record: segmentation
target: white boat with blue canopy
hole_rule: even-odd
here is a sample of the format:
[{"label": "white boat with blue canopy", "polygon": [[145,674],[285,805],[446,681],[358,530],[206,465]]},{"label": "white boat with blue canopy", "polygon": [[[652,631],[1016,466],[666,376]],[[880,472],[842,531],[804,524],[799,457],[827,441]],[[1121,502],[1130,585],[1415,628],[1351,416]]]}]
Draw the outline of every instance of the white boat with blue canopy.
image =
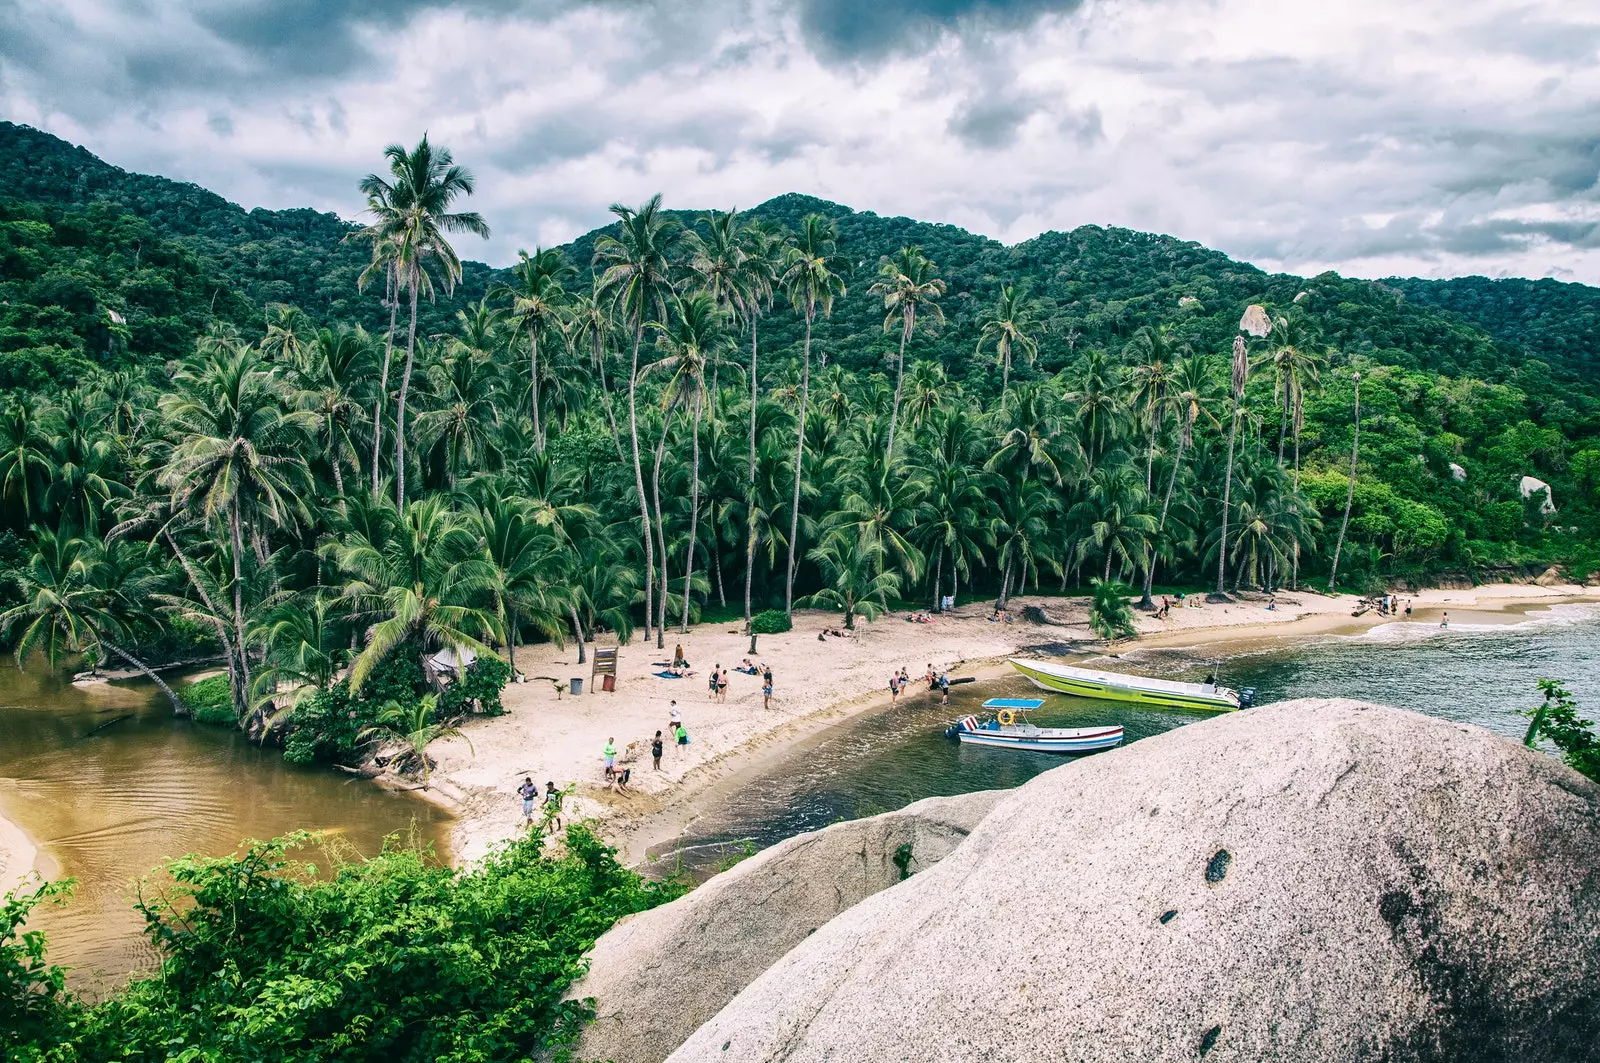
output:
[{"label": "white boat with blue canopy", "polygon": [[1027,721],[1023,714],[1038,709],[1043,703],[1042,699],[993,698],[983,702],[983,708],[996,711],[988,721],[980,721],[976,715],[970,715],[958,721],[947,730],[947,736],[957,738],[961,743],[1067,754],[1088,753],[1111,748],[1123,742],[1124,732],[1122,725],[1074,728],[1040,728]]}]

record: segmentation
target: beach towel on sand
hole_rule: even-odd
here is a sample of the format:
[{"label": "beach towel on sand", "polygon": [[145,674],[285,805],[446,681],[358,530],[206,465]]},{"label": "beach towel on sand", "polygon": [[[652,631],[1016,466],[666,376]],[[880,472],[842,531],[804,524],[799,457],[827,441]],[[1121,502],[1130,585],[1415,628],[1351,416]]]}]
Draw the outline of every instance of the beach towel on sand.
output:
[{"label": "beach towel on sand", "polygon": [[654,673],[657,677],[668,679],[677,679],[684,678],[669,671],[662,671]]}]

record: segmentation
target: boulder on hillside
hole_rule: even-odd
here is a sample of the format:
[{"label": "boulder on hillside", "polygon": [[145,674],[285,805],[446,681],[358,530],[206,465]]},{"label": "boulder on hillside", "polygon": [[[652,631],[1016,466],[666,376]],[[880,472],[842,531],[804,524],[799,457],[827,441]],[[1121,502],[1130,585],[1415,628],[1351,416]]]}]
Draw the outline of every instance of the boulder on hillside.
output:
[{"label": "boulder on hillside", "polygon": [[847,910],[770,968],[670,1057],[671,1063],[962,1061],[1386,1061],[1591,1060],[1600,1047],[1600,789],[1551,758],[1473,727],[1350,701],[1298,700],[1200,722],[1046,773],[1012,793],[946,861]]},{"label": "boulder on hillside", "polygon": [[834,916],[912,874],[929,868],[953,851],[1009,791],[987,791],[954,797],[926,799],[895,812],[837,824],[789,839],[738,864],[673,903],[624,919],[599,939],[590,954],[591,972],[567,992],[570,999],[594,998],[597,1016],[573,1051],[574,1059],[602,1059],[622,1063],[659,1063],[764,970]]},{"label": "boulder on hillside", "polygon": [[1533,581],[1537,586],[1552,587],[1564,585],[1570,582],[1559,566],[1551,565]]}]

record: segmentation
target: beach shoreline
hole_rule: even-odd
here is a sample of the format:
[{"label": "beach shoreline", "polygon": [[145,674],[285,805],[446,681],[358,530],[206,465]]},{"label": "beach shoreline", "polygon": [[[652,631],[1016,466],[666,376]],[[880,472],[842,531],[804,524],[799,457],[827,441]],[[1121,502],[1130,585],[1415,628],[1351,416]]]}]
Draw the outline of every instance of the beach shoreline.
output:
[{"label": "beach shoreline", "polygon": [[20,827],[0,813],[0,899],[22,885],[35,868],[39,856],[37,846]]},{"label": "beach shoreline", "polygon": [[[564,818],[589,818],[630,865],[677,837],[719,796],[755,781],[778,759],[828,733],[836,724],[889,706],[888,677],[902,665],[913,675],[910,698],[931,697],[917,681],[929,665],[954,677],[992,678],[1010,673],[1005,659],[1014,656],[1090,657],[1224,645],[1231,649],[1360,633],[1399,618],[1352,614],[1357,596],[1280,593],[1274,610],[1255,600],[1171,610],[1166,621],[1136,613],[1141,638],[1109,646],[1094,639],[1087,626],[1087,598],[1013,597],[1011,624],[991,622],[989,602],[971,602],[927,625],[908,623],[902,614],[885,615],[846,638],[818,637],[841,623],[838,613],[796,610],[794,631],[758,638],[758,655],[751,656],[739,622],[695,625],[685,634],[669,629],[664,650],[638,641],[621,648],[617,692],[559,697],[549,681],[510,685],[503,695],[507,715],[468,721],[466,739],[440,742],[431,750],[438,762],[431,797],[456,812],[451,848],[458,863],[474,859],[522,829],[515,788],[525,778],[569,789]],[[1600,601],[1600,587],[1498,584],[1459,590],[1434,589],[1397,597],[1413,602],[1415,622],[1432,622],[1447,610],[1455,623],[1511,623],[1527,612],[1557,603]],[[590,678],[590,664],[577,664],[575,645],[519,647],[516,667],[524,674]],[[692,738],[689,747],[667,746],[660,773],[650,767],[649,741],[655,730],[667,728],[669,702],[676,700]],[[633,768],[630,796],[604,789],[601,749],[614,738],[620,766]],[[759,678],[731,672],[747,656],[775,672],[774,709],[763,710]],[[657,662],[670,660],[679,644],[696,674],[672,681],[655,676]],[[730,671],[731,686],[726,702],[712,702],[705,677],[718,664]],[[1045,622],[1024,622],[1024,609]]]}]

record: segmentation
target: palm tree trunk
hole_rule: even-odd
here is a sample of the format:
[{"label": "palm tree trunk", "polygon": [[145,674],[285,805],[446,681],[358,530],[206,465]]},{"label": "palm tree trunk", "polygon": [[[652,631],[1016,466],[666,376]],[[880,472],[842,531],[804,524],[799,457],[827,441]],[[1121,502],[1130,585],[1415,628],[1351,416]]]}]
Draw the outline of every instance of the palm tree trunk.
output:
[{"label": "palm tree trunk", "polygon": [[661,594],[659,620],[657,627],[657,649],[664,649],[664,628],[669,594],[668,555],[665,541],[659,487],[660,471],[670,419],[670,409],[664,413],[663,424],[654,459],[652,481],[652,491],[655,525],[661,559]]},{"label": "palm tree trunk", "polygon": [[221,611],[214,604],[190,561],[179,546],[168,528],[163,528],[161,533],[168,543],[201,601],[210,614],[210,618],[216,626],[219,641],[224,649],[230,681],[231,698],[236,706],[248,700],[248,693],[239,672],[236,650]]},{"label": "palm tree trunk", "polygon": [[942,566],[944,550],[940,545],[938,552],[938,557],[933,585],[933,598],[932,611],[941,612],[939,595],[942,582]]},{"label": "palm tree trunk", "polygon": [[[1293,440],[1294,476],[1293,480],[1295,492],[1298,498],[1300,475],[1300,428],[1297,422],[1294,427]],[[1296,537],[1294,547],[1291,575],[1291,590],[1298,590],[1298,573],[1301,549],[1300,540]]]},{"label": "palm tree trunk", "polygon": [[1003,369],[1002,384],[1002,393],[1000,397],[1000,406],[1003,407],[1008,388],[1009,374],[1011,366],[1011,362],[1009,345],[1007,343],[1002,352],[1002,365]]},{"label": "palm tree trunk", "polygon": [[959,579],[960,571],[959,560],[953,552],[952,554],[952,593],[951,597],[953,605],[958,602],[959,590]]},{"label": "palm tree trunk", "polygon": [[513,676],[516,676],[515,649],[518,626],[518,618],[516,609],[509,609],[509,621],[506,636],[506,642],[508,653],[508,662]]},{"label": "palm tree trunk", "polygon": [[756,469],[757,455],[757,420],[759,393],[757,365],[758,361],[757,319],[756,312],[752,308],[751,317],[751,353],[750,372],[751,394],[749,433],[749,453],[747,491],[747,559],[744,592],[745,633],[749,635],[752,621],[752,582],[755,551]]},{"label": "palm tree trunk", "polygon": [[996,609],[1004,609],[1008,601],[1012,570],[1012,560],[1008,552],[1001,583],[999,597],[996,605]]},{"label": "palm tree trunk", "polygon": [[625,461],[620,442],[620,434],[615,418],[613,398],[608,385],[605,370],[605,339],[603,334],[597,333],[594,348],[594,358],[598,373],[604,406],[615,450],[619,463]]},{"label": "palm tree trunk", "polygon": [[639,349],[642,338],[642,320],[636,327],[632,345],[632,367],[628,393],[631,443],[636,490],[640,505],[646,565],[645,638],[647,642],[654,619],[653,600],[655,574],[653,537],[647,497],[645,492],[638,438],[636,395]]},{"label": "palm tree trunk", "polygon": [[173,706],[175,716],[191,716],[189,708],[165,681],[145,663],[120,647],[110,642],[96,632],[96,640],[100,645],[125,661],[152,681],[168,698]]},{"label": "palm tree trunk", "polygon": [[576,638],[578,651],[578,664],[586,663],[586,653],[584,643],[584,635],[579,616],[575,605],[570,605],[569,610],[569,615]]},{"label": "palm tree trunk", "polygon": [[544,438],[542,429],[539,396],[538,338],[536,328],[529,327],[531,360],[531,396],[532,418],[535,447],[541,454],[544,450]]},{"label": "palm tree trunk", "polygon": [[248,707],[248,693],[251,682],[243,623],[241,558],[244,548],[237,497],[229,506],[229,520],[232,543],[233,607],[233,618],[236,642],[241,671],[242,689],[235,692],[235,714],[242,718]]},{"label": "palm tree trunk", "polygon": [[1360,375],[1355,374],[1354,420],[1354,429],[1350,472],[1346,501],[1329,577],[1329,589],[1331,594],[1335,589],[1343,542],[1345,538],[1353,502],[1353,494],[1355,486],[1359,440],[1359,393]]},{"label": "palm tree trunk", "polygon": [[[341,515],[346,517],[348,513],[345,497],[345,490],[337,447],[332,448],[333,452],[330,463],[339,503]],[[334,438],[332,425],[330,425],[330,439]]]},{"label": "palm tree trunk", "polygon": [[885,474],[887,475],[893,457],[899,411],[902,393],[904,357],[906,346],[914,327],[915,307],[908,309],[905,317],[898,354],[896,384],[891,415],[891,421],[885,455]]},{"label": "palm tree trunk", "polygon": [[410,317],[408,331],[407,353],[397,405],[396,446],[396,510],[403,510],[405,495],[405,442],[406,428],[405,419],[409,387],[414,361],[420,266],[413,266],[410,286]]},{"label": "palm tree trunk", "polygon": [[686,565],[683,583],[683,599],[680,631],[687,634],[690,605],[691,580],[696,550],[699,501],[699,473],[700,449],[698,433],[702,410],[703,396],[697,392],[692,427],[691,496],[691,516],[686,553]]},{"label": "palm tree trunk", "polygon": [[[1164,497],[1158,525],[1157,539],[1163,531],[1175,485],[1187,443],[1188,430],[1181,423],[1178,447]],[[1153,606],[1151,591],[1153,584],[1154,547],[1152,548],[1149,562],[1146,567],[1146,575],[1143,598],[1140,604],[1141,609]]]},{"label": "palm tree trunk", "polygon": [[1237,394],[1234,399],[1232,420],[1230,428],[1229,445],[1226,467],[1224,496],[1221,520],[1218,567],[1215,593],[1220,596],[1225,594],[1225,584],[1228,526],[1231,501],[1231,490],[1239,412],[1239,402]]},{"label": "palm tree trunk", "polygon": [[716,504],[714,500],[710,508],[714,518],[711,556],[713,561],[719,604],[721,608],[726,608],[726,599],[723,580],[723,570],[720,547],[720,534],[715,527]]},{"label": "palm tree trunk", "polygon": [[394,333],[397,317],[398,299],[397,271],[392,265],[386,276],[386,285],[390,310],[390,316],[381,369],[379,389],[375,402],[373,428],[373,448],[371,466],[371,492],[375,502],[379,495],[380,457],[382,416],[387,397],[387,381],[392,355]]},{"label": "palm tree trunk", "polygon": [[1278,443],[1277,460],[1280,470],[1284,464],[1284,451],[1289,429],[1289,420],[1290,398],[1289,392],[1286,387],[1285,400],[1283,408],[1280,412],[1280,430]]},{"label": "palm tree trunk", "polygon": [[801,399],[797,420],[797,437],[788,557],[786,572],[785,612],[792,617],[793,601],[793,587],[796,571],[796,551],[798,535],[799,508],[803,467],[805,421],[808,401],[809,383],[809,354],[815,309],[813,305],[808,305],[805,317],[805,334],[803,346]]}]

